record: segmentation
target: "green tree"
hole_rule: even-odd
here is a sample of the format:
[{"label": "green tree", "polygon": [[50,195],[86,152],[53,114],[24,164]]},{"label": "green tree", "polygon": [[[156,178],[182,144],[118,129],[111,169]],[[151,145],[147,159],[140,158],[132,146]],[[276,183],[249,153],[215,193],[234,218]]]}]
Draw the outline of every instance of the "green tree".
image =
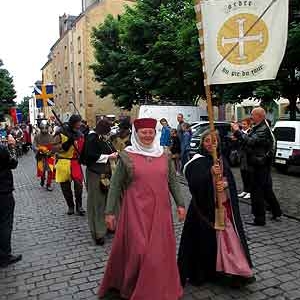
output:
[{"label": "green tree", "polygon": [[102,83],[102,88],[96,93],[102,97],[112,94],[116,104],[130,109],[133,104],[146,102],[166,103],[173,102],[185,104],[194,104],[204,92],[198,41],[198,35],[195,23],[195,17],[192,0],[178,1],[174,0],[138,0],[136,5],[132,8],[127,7],[125,14],[117,19],[110,16],[99,27],[94,29],[92,37],[95,50],[96,63],[91,66],[94,71],[96,80]]},{"label": "green tree", "polygon": [[7,112],[10,107],[15,105],[14,101],[13,101],[16,97],[16,92],[14,88],[13,79],[8,71],[4,68],[3,67],[3,63],[1,59],[0,60],[0,112],[8,113]]},{"label": "green tree", "polygon": [[33,97],[27,96],[25,96],[20,104],[18,104],[18,109],[20,109],[22,113],[23,117],[23,121],[26,121],[28,119],[29,113],[29,100]]}]

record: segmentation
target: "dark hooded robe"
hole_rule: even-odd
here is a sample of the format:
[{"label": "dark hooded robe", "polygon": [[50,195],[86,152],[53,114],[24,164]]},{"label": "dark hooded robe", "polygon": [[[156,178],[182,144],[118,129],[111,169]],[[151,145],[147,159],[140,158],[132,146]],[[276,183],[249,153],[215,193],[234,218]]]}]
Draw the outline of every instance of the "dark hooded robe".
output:
[{"label": "dark hooded robe", "polygon": [[[217,234],[214,228],[215,216],[215,192],[211,170],[213,163],[212,157],[208,154],[198,155],[186,165],[185,172],[192,198],[188,211],[182,234],[178,256],[178,264],[182,285],[184,286],[187,280],[194,285],[199,285],[204,282],[215,280],[217,273],[216,269],[217,257]],[[230,204],[234,226],[242,247],[241,247],[251,268],[252,264],[246,239],[240,214],[235,181],[232,173],[227,163],[224,158],[223,163],[223,176],[227,178]]]}]

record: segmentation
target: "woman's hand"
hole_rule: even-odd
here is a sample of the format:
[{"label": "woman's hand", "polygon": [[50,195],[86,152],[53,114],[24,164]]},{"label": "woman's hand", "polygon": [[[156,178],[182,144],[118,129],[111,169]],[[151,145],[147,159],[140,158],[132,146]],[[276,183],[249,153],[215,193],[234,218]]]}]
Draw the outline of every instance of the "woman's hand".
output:
[{"label": "woman's hand", "polygon": [[105,221],[106,225],[109,230],[114,231],[116,226],[116,220],[115,215],[106,215],[105,217]]},{"label": "woman's hand", "polygon": [[219,176],[222,174],[220,165],[219,164],[215,164],[212,168],[214,175]]},{"label": "woman's hand", "polygon": [[182,222],[185,220],[186,215],[186,211],[184,207],[178,207],[177,209],[177,213],[179,221]]},{"label": "woman's hand", "polygon": [[219,181],[217,182],[216,183],[216,188],[217,192],[223,192],[225,187],[224,186],[224,182],[223,181]]},{"label": "woman's hand", "polygon": [[118,157],[118,152],[115,152],[109,155],[109,159],[117,159]]}]

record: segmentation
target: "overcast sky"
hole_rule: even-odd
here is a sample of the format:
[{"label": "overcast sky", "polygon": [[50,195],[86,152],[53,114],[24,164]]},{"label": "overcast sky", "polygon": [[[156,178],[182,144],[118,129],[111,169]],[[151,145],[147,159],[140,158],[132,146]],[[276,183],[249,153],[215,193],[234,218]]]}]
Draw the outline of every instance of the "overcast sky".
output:
[{"label": "overcast sky", "polygon": [[32,89],[28,88],[37,80],[41,80],[41,67],[46,63],[48,54],[51,47],[59,37],[59,16],[65,14],[78,15],[81,11],[81,0],[20,0],[16,1],[6,0],[0,0],[0,57],[3,61],[5,66],[14,77],[14,82],[17,92],[17,101],[22,100],[24,96],[31,95]]}]

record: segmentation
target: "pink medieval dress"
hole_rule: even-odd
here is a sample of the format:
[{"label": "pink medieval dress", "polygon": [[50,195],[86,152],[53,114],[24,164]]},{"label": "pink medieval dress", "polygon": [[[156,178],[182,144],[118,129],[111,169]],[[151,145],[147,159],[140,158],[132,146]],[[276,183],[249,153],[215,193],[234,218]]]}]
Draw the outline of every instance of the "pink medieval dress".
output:
[{"label": "pink medieval dress", "polygon": [[[223,193],[222,201],[225,212],[225,230],[216,230],[217,244],[217,254],[216,271],[227,274],[241,276],[241,277],[250,278],[253,276],[253,272],[251,268],[247,259],[235,226],[233,214],[230,202],[230,195],[228,191]],[[228,180],[224,177],[223,181],[225,182]]]},{"label": "pink medieval dress", "polygon": [[122,298],[133,300],[177,300],[182,296],[183,292],[180,282],[176,259],[176,244],[173,226],[172,213],[168,184],[168,163],[165,154],[157,158],[152,158],[137,154],[128,153],[133,169],[133,178],[129,187],[124,193],[117,228],[105,274],[98,295],[103,298],[110,289],[115,289],[119,291]]}]

